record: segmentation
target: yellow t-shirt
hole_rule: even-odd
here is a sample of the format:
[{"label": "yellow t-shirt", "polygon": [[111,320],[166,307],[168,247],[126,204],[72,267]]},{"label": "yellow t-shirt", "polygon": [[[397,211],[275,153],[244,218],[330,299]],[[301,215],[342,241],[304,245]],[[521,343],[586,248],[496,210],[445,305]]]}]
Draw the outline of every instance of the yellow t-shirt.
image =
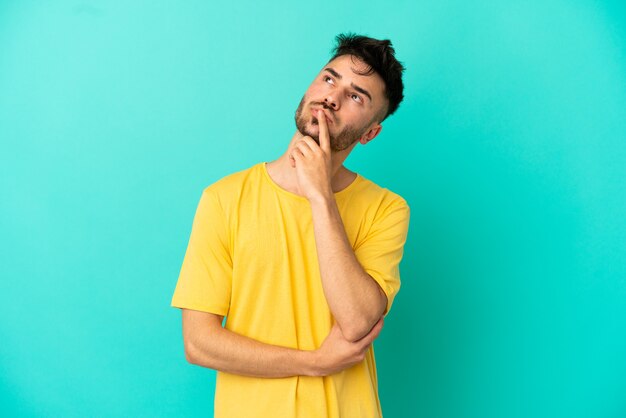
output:
[{"label": "yellow t-shirt", "polygon": [[[306,198],[283,189],[272,180],[263,162],[224,177],[204,189],[197,208],[188,245],[170,306],[215,313],[226,317],[225,328],[264,343],[305,350],[318,349],[331,329],[333,319],[324,295],[319,269],[310,204]],[[216,418],[294,417],[365,418],[382,417],[378,391],[375,359],[372,344],[364,361],[338,373],[324,377],[296,376],[284,378],[256,378],[217,371],[214,407]],[[376,280],[388,297],[388,311],[400,287],[399,267],[408,230],[409,207],[402,197],[357,174],[356,178],[348,187],[334,194],[349,242],[364,270]]]}]

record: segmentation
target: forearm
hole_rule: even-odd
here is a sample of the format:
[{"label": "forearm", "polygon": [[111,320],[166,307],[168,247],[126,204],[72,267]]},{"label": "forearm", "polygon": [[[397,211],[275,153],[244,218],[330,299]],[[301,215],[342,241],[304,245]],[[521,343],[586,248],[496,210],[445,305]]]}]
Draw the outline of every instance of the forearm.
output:
[{"label": "forearm", "polygon": [[190,362],[197,365],[229,373],[256,377],[277,378],[304,375],[312,376],[317,374],[314,355],[313,351],[300,350],[263,343],[220,327],[215,327],[210,332],[195,337],[188,350],[188,357]]},{"label": "forearm", "polygon": [[379,286],[365,271],[357,259],[346,235],[345,230],[336,202],[333,197],[311,200],[311,205],[317,251],[323,288],[329,308],[347,339],[354,341],[367,334],[382,315],[386,306],[386,299]]}]

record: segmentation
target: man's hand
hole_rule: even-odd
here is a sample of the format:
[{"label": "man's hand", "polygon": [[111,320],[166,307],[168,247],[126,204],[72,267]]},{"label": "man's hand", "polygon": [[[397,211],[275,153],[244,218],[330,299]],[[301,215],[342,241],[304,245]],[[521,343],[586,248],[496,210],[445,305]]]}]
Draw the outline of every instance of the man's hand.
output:
[{"label": "man's hand", "polygon": [[346,340],[336,322],[333,325],[328,335],[320,347],[315,351],[317,375],[322,376],[337,373],[343,370],[363,361],[366,353],[372,343],[378,336],[382,328],[384,320],[382,316],[369,333],[360,340],[353,342]]},{"label": "man's hand", "polygon": [[298,140],[294,146],[291,153],[291,164],[296,170],[299,192],[309,200],[319,198],[327,198],[333,196],[331,183],[332,171],[332,164],[329,133],[326,118],[323,111],[318,111],[315,115],[317,116],[319,129],[319,145],[309,136],[305,136]]}]

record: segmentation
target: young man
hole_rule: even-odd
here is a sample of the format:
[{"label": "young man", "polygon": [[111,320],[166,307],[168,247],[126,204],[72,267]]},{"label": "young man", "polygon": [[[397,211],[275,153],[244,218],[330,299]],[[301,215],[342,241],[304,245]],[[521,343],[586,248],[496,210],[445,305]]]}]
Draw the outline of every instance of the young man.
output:
[{"label": "young man", "polygon": [[399,267],[409,225],[409,207],[402,197],[345,168],[342,164],[357,143],[365,144],[380,134],[382,121],[396,110],[403,97],[402,66],[395,58],[391,42],[351,34],[338,36],[334,54],[306,91],[295,113],[296,131],[284,155],[274,161],[258,163],[247,169],[226,176],[204,189],[193,222],[191,235],[171,305],[182,309],[185,354],[188,362],[218,371],[214,405],[216,418],[293,417],[382,417],[372,342],[381,332],[384,319],[400,286]]}]

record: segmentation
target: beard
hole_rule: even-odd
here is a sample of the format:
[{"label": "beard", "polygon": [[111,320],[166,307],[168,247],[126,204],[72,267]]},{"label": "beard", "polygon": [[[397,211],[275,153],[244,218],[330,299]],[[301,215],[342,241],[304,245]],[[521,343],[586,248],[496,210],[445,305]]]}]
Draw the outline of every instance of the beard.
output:
[{"label": "beard", "polygon": [[[334,134],[330,132],[330,126],[328,130],[331,151],[335,152],[342,151],[348,148],[362,136],[365,132],[366,126],[359,129],[349,125],[343,128],[341,132]],[[309,125],[319,125],[319,121],[315,116],[311,116],[311,120],[309,121],[301,114],[306,100],[306,96],[303,96],[295,113],[295,121],[298,131],[303,135],[313,138],[316,143],[320,146],[319,135],[319,126],[316,134],[312,131]],[[321,106],[328,110],[329,108],[323,105]]]}]

